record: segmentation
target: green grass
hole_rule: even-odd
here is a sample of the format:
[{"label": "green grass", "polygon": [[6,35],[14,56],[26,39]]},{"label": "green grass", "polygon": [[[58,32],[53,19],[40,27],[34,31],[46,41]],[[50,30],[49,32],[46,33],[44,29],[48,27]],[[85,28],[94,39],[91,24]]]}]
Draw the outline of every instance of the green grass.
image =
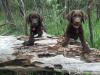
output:
[{"label": "green grass", "polygon": [[[94,11],[91,18],[92,22],[93,28],[93,36],[94,40],[93,38],[94,46],[94,47],[100,49],[100,45],[99,47],[100,43],[100,28],[99,30],[100,26],[100,19],[98,22],[96,19],[96,13]],[[90,40],[89,30],[88,21],[83,25],[84,31],[84,36],[85,34],[86,42],[87,40],[89,44],[92,48]]]},{"label": "green grass", "polygon": [[[43,24],[44,24],[46,29],[48,33],[53,35],[58,36],[63,35],[65,30],[67,26],[67,22],[63,17],[62,15],[57,16],[59,15],[57,15],[59,11],[53,11],[57,9],[56,8],[52,10],[47,11],[49,12],[47,13],[46,13],[42,16],[44,16]],[[10,35],[17,35],[15,36],[20,35],[24,35],[25,29],[24,31],[25,23],[25,22],[23,18],[19,16],[20,15],[16,12],[14,16],[15,18],[14,17],[16,25],[16,30],[12,30],[10,26],[8,25],[1,27],[0,28],[0,34],[6,33],[7,32],[11,32],[7,34]],[[100,20],[98,21],[96,21],[96,14],[97,13],[93,12],[92,22],[93,24],[93,28],[94,42],[95,48],[96,48],[100,49],[100,45],[99,47],[100,43],[100,28],[99,30],[100,26]],[[86,37],[86,42],[87,40],[90,46],[91,46],[90,38],[89,37],[89,33],[88,22],[84,23],[86,24],[83,24],[85,39]],[[5,14],[1,15],[0,20],[0,25],[4,24],[5,23],[5,19],[3,15]]]}]

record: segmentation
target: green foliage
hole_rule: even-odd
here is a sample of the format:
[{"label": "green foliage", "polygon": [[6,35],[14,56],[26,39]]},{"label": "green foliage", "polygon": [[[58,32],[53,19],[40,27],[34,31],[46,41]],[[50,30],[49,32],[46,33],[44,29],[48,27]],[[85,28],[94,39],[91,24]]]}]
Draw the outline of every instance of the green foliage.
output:
[{"label": "green foliage", "polygon": [[[53,9],[52,10],[48,10],[48,14],[46,14],[45,19],[45,25],[48,33],[52,34],[57,36],[63,34],[65,27],[66,24],[64,19],[62,15],[59,15],[59,10],[57,10],[57,6],[55,5],[53,5]],[[55,10],[56,10],[56,11],[55,12]]]},{"label": "green foliage", "polygon": [[[64,34],[64,30],[65,31],[68,24],[66,20],[64,18],[63,12],[65,11],[64,8],[64,4],[65,2],[61,0],[42,0],[39,2],[41,2],[42,11],[41,16],[43,16],[43,23],[48,33],[54,35],[59,36]],[[10,25],[7,25],[0,27],[0,34],[5,34],[3,33],[10,32],[6,34],[11,35],[24,35],[25,31],[25,19],[22,19],[24,18],[20,16],[20,14],[18,4],[18,0],[10,0],[12,11],[12,12],[14,19],[14,20],[16,24],[16,30],[12,30],[9,26]],[[99,30],[100,25],[100,21],[96,21],[96,12],[94,8],[94,11],[92,13],[92,17],[93,29],[94,41],[95,47],[100,49],[99,44],[100,46],[100,28]],[[35,4],[37,3],[35,2],[40,0],[24,0],[25,5],[26,15],[27,15],[34,11],[34,10],[39,8],[38,5],[39,4]],[[70,2],[69,1],[70,7],[70,9],[75,9],[75,6],[78,10],[78,8],[82,8],[82,9],[86,10],[86,6],[87,0],[74,0],[76,1],[70,0],[69,0]],[[84,34],[86,39],[89,43],[90,47],[91,45],[89,35],[88,20],[83,26],[84,30]],[[5,22],[5,14],[3,14],[3,11],[0,11],[1,16],[0,17],[0,25],[4,24]],[[77,3],[78,6],[76,6]],[[78,1],[78,5],[77,2],[77,1]],[[61,2],[58,2],[59,1]]]},{"label": "green foliage", "polygon": [[[92,18],[91,21],[92,19],[93,31],[93,35],[94,41],[93,39],[94,43],[94,47],[100,49],[100,45],[99,47],[100,43],[100,28],[99,30],[100,24],[100,20],[97,21],[96,18],[96,13],[94,11],[92,14]],[[87,40],[89,44],[92,48],[90,40],[89,30],[88,21],[86,21],[86,22],[83,26],[84,30],[84,34],[86,39],[86,42]]]},{"label": "green foliage", "polygon": [[91,73],[87,72],[82,75],[93,75]]}]

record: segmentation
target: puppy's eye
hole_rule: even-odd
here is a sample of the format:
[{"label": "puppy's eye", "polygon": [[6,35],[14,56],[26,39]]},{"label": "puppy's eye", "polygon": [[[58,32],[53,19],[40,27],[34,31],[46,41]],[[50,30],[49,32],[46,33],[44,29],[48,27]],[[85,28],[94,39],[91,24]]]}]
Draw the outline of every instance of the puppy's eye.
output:
[{"label": "puppy's eye", "polygon": [[83,15],[81,14],[77,15],[81,17]]},{"label": "puppy's eye", "polygon": [[73,17],[76,17],[78,15],[73,15]]},{"label": "puppy's eye", "polygon": [[34,19],[33,15],[31,18]]}]

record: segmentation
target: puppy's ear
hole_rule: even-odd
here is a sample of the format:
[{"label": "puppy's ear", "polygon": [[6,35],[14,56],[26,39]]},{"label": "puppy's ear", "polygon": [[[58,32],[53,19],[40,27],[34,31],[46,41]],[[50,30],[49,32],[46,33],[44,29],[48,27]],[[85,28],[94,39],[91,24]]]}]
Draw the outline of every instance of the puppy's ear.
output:
[{"label": "puppy's ear", "polygon": [[87,14],[83,11],[81,11],[82,17],[82,22],[84,23],[87,18]]},{"label": "puppy's ear", "polygon": [[31,22],[31,18],[32,14],[28,15],[26,18],[26,22],[29,24]]},{"label": "puppy's ear", "polygon": [[66,17],[69,22],[73,21],[72,20],[72,17],[75,11],[74,10],[70,12],[69,12]]},{"label": "puppy's ear", "polygon": [[43,17],[40,16],[40,21],[42,22],[43,21]]}]

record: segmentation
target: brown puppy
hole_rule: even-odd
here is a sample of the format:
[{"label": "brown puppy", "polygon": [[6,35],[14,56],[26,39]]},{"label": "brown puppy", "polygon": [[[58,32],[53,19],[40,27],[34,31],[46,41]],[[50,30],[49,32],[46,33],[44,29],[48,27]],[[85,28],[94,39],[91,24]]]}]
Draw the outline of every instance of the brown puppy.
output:
[{"label": "brown puppy", "polygon": [[42,18],[39,14],[35,13],[31,13],[30,15],[29,13],[29,17],[28,15],[26,21],[29,25],[30,23],[30,36],[28,41],[24,42],[24,45],[28,45],[27,46],[35,44],[34,43],[34,36],[37,35],[39,35],[36,37],[41,37],[43,33],[43,29],[44,29],[42,22]]},{"label": "brown puppy", "polygon": [[86,18],[86,14],[81,10],[74,10],[70,12],[67,16],[67,18],[69,22],[69,24],[66,31],[64,35],[65,39],[64,38],[62,46],[65,47],[69,42],[70,38],[74,38],[72,39],[77,40],[79,36],[79,38],[83,47],[84,52],[89,53],[90,51],[90,50],[87,44],[86,43],[84,36],[82,25],[82,22],[84,22]]},{"label": "brown puppy", "polygon": [[41,16],[40,15],[36,13],[32,13],[31,15],[30,13],[26,20],[28,23],[29,25],[30,23],[30,36],[35,37],[33,36],[37,34],[39,35],[36,37],[41,37],[43,33],[43,27],[42,20],[43,20]]}]

